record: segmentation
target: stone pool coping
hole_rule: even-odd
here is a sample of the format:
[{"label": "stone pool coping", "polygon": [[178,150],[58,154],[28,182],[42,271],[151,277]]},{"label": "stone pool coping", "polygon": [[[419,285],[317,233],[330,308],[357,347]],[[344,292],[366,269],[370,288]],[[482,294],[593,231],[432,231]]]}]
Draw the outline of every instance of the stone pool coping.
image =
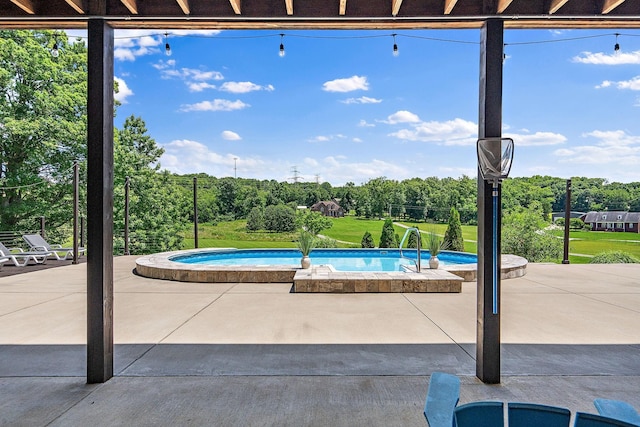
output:
[{"label": "stone pool coping", "polygon": [[[297,272],[305,273],[303,269],[289,265],[257,266],[220,266],[187,264],[171,261],[170,258],[177,255],[193,255],[207,252],[233,250],[237,248],[202,248],[198,249],[166,252],[143,256],[136,260],[136,273],[144,277],[185,282],[226,283],[293,283]],[[507,279],[519,277],[526,275],[527,259],[513,255],[501,255],[501,279]],[[431,273],[445,271],[457,276],[466,282],[474,282],[477,277],[477,264],[446,265]],[[418,275],[418,273],[409,273],[397,272],[387,273],[365,272],[336,272],[329,268],[338,278],[345,274],[355,280],[391,280],[390,275],[401,274],[407,276]],[[426,274],[431,270],[425,269],[420,275]]]}]

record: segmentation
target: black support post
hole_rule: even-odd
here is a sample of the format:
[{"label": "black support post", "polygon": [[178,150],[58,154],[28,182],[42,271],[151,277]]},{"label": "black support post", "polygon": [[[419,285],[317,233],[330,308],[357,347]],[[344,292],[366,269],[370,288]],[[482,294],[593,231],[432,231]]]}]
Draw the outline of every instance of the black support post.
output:
[{"label": "black support post", "polygon": [[571,179],[568,179],[566,183],[565,213],[564,230],[564,255],[563,259],[562,264],[569,264],[569,233],[570,229],[571,209]]},{"label": "black support post", "polygon": [[87,265],[87,383],[104,383],[113,376],[113,140],[114,88],[113,55],[114,40],[113,29],[103,18],[91,18],[88,23],[88,117],[87,242],[89,246]]},{"label": "black support post", "polygon": [[198,215],[197,202],[198,198],[197,193],[197,177],[193,177],[193,205],[194,227],[194,246],[196,249],[199,248],[198,233]]},{"label": "black support post", "polygon": [[130,181],[129,177],[126,177],[125,182],[125,198],[124,221],[124,255],[130,255],[129,244],[129,204],[130,198],[129,200]]},{"label": "black support post", "polygon": [[79,242],[78,230],[79,214],[79,166],[76,160],[73,167],[74,174],[73,183],[73,240],[73,264],[78,264]]},{"label": "black support post", "polygon": [[[492,200],[493,184],[483,180],[478,168],[478,261],[477,284],[477,335],[476,358],[476,376],[485,383],[496,384],[500,382],[500,313],[493,313],[493,264],[497,261],[497,306],[500,307],[500,273],[501,187],[498,185],[497,230],[497,260],[493,255],[493,220],[494,210]],[[502,98],[503,21],[499,19],[490,19],[485,21],[481,30],[480,80],[479,101],[479,138],[501,137],[502,119]]]}]

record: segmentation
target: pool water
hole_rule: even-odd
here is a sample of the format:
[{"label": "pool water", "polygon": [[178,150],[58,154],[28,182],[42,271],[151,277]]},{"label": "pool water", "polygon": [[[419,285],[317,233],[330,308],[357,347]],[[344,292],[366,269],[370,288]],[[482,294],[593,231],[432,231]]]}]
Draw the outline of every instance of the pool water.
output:
[{"label": "pool water", "polygon": [[[414,262],[409,259],[401,258],[399,249],[315,249],[309,254],[313,265],[331,265],[336,271],[354,271],[385,272],[402,271],[402,265],[415,266]],[[288,265],[295,267],[300,266],[301,253],[296,249],[261,249],[239,250],[213,250],[189,255],[180,255],[169,258],[171,261],[196,265],[235,266],[263,266]],[[477,258],[475,254],[452,252],[441,252],[438,256],[441,265],[477,263]],[[414,249],[403,249],[402,254],[406,257],[415,259],[418,252]],[[421,251],[422,263],[425,267],[430,256],[428,251]]]}]

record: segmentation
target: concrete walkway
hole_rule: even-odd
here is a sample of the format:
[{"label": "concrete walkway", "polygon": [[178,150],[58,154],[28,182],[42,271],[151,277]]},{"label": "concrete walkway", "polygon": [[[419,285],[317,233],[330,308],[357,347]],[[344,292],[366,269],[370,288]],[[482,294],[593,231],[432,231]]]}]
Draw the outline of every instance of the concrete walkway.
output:
[{"label": "concrete walkway", "polygon": [[0,425],[111,426],[117,425],[316,426],[426,426],[422,412],[430,372],[445,371],[459,375],[463,381],[461,402],[489,399],[538,402],[563,406],[575,411],[595,412],[591,401],[596,397],[623,399],[640,408],[640,265],[529,265],[526,277],[503,281],[502,334],[502,384],[488,387],[475,379],[475,283],[464,283],[462,294],[291,294],[291,284],[211,284],[183,283],[146,279],[133,275],[134,257],[115,258],[114,332],[116,377],[102,385],[85,385],[86,354],[86,264],[74,265],[0,278]]}]

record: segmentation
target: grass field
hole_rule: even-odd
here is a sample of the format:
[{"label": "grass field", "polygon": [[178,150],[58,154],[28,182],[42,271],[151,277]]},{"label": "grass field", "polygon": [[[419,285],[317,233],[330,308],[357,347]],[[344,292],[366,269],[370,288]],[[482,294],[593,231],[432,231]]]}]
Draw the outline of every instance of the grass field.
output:
[{"label": "grass field", "polygon": [[[246,232],[246,221],[242,220],[228,222],[223,222],[216,225],[204,224],[199,225],[199,247],[269,248],[296,248],[297,233]],[[611,250],[621,250],[640,258],[640,234],[628,233],[574,231],[570,232],[570,263],[588,263],[591,257],[600,252]],[[349,216],[333,219],[333,227],[323,231],[322,234],[338,241],[340,247],[360,247],[361,240],[365,232],[370,231],[377,246],[380,238],[384,220],[364,219]],[[466,252],[477,253],[477,227],[462,225],[462,229]],[[439,235],[444,235],[447,225],[443,224],[420,223],[403,221],[397,222],[408,227],[417,227],[423,232],[435,231]],[[186,229],[185,234],[184,249],[194,248],[194,236],[193,229]],[[401,239],[406,229],[395,224],[394,229]],[[553,231],[560,238],[564,237],[562,230]]]}]

